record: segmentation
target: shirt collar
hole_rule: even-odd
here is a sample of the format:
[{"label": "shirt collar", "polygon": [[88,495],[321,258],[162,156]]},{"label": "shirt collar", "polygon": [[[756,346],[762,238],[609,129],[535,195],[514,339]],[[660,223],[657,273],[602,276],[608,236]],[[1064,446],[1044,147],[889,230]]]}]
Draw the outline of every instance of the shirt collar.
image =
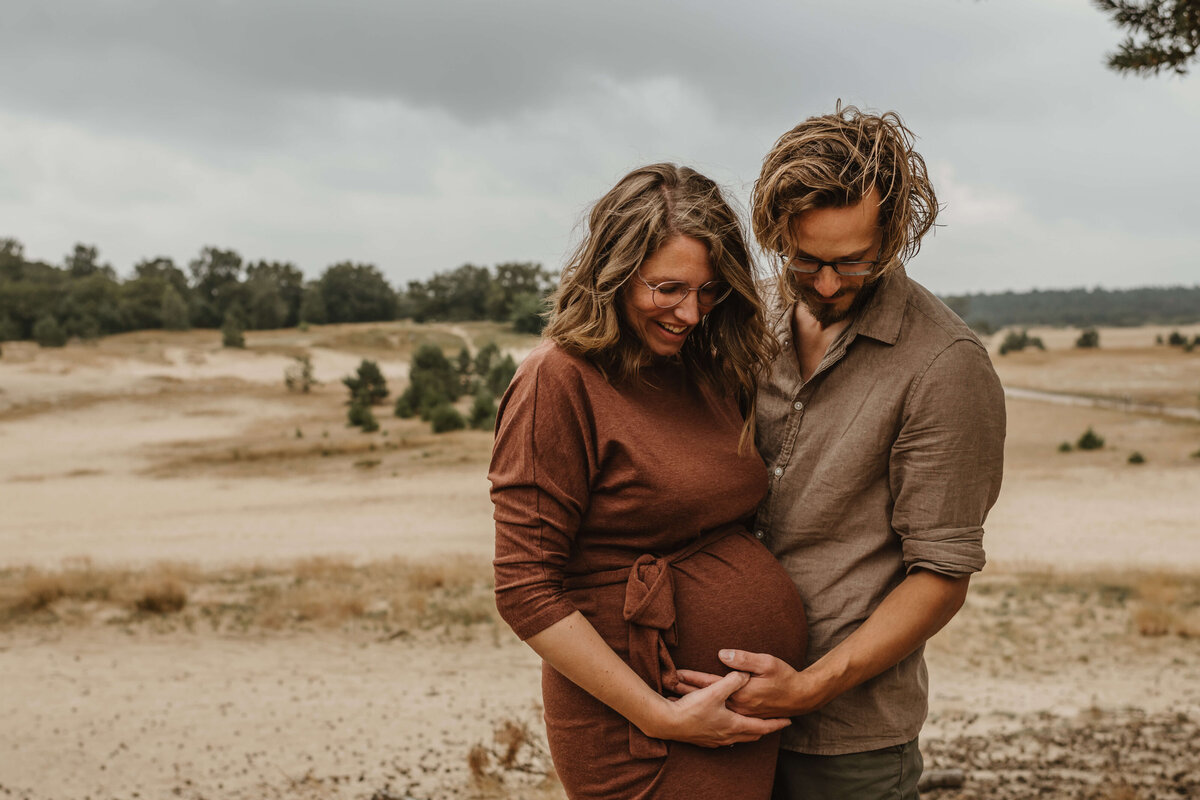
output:
[{"label": "shirt collar", "polygon": [[892,346],[898,340],[910,291],[909,283],[903,266],[899,266],[876,284],[873,295],[851,324],[847,332],[853,335],[867,336]]},{"label": "shirt collar", "polygon": [[[890,345],[895,343],[899,337],[903,316],[910,290],[904,266],[900,266],[876,284],[872,296],[840,338],[850,342],[854,336],[864,335]],[[785,304],[773,280],[767,285],[762,287],[768,295],[766,306],[769,310],[769,327],[776,341],[783,343],[789,340],[791,335],[791,304]]]}]

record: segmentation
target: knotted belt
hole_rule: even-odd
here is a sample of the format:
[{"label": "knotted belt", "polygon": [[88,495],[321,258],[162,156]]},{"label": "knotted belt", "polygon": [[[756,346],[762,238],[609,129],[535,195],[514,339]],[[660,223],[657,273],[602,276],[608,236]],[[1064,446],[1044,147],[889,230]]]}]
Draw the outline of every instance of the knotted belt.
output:
[{"label": "knotted belt", "polygon": [[[665,555],[642,554],[629,567],[566,577],[563,588],[569,591],[626,583],[623,616],[628,625],[628,661],[634,672],[659,693],[674,688],[678,682],[677,672],[667,646],[678,644],[674,588],[671,566],[684,560],[729,535],[745,531],[744,525],[732,524],[705,533],[681,549]],[[629,726],[630,752],[634,758],[659,758],[668,755],[665,741],[650,737],[630,722]]]}]

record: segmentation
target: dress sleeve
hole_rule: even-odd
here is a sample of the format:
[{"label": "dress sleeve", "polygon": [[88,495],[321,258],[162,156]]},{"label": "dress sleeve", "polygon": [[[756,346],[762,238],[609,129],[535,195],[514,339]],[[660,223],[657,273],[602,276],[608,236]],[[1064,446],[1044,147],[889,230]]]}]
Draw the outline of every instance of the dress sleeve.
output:
[{"label": "dress sleeve", "polygon": [[940,352],[910,388],[900,432],[892,448],[890,473],[894,502],[892,525],[902,539],[903,558],[908,572],[924,568],[953,578],[979,571],[984,566],[983,521],[997,497],[1001,483],[1006,419],[1002,388],[985,351],[975,341],[958,340]]},{"label": "dress sleeve", "polygon": [[563,568],[589,502],[589,489],[595,454],[593,419],[581,374],[573,366],[534,354],[522,365],[501,402],[497,418],[496,437],[489,474],[496,532],[494,568],[496,603],[501,616],[522,640],[529,637],[576,611],[563,594]]}]

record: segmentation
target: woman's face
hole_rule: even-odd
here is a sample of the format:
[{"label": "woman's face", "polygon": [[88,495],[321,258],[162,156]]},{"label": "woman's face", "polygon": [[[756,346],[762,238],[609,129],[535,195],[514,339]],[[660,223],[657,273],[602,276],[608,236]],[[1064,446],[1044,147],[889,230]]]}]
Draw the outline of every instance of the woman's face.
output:
[{"label": "woman's face", "polygon": [[626,322],[653,355],[663,357],[673,356],[680,350],[691,331],[712,308],[699,304],[698,292],[691,291],[677,306],[661,309],[655,302],[655,293],[650,287],[669,281],[681,281],[693,289],[717,278],[711,265],[707,246],[698,240],[684,235],[674,235],[643,263],[623,290],[622,307]]}]

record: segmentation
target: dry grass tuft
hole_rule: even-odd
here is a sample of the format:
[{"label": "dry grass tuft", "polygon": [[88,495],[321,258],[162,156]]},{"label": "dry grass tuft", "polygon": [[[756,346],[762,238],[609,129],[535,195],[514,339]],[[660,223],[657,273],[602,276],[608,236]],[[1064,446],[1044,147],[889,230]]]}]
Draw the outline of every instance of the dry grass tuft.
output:
[{"label": "dry grass tuft", "polygon": [[1189,637],[1200,635],[1200,586],[1196,579],[1172,573],[1155,573],[1142,576],[1134,586],[1138,600],[1132,611],[1132,618],[1136,629],[1142,636],[1159,636],[1174,635]]},{"label": "dry grass tuft", "polygon": [[[468,751],[467,762],[473,784],[478,788],[489,791],[488,797],[531,796],[556,796],[557,778],[548,752],[541,739],[533,734],[526,723],[506,718],[495,727],[493,735],[494,746],[477,743]],[[513,790],[523,790],[529,794],[513,794]]]},{"label": "dry grass tuft", "polygon": [[502,722],[500,726],[494,731],[494,738],[501,751],[499,758],[499,765],[505,769],[511,769],[515,766],[520,749],[532,741],[528,728],[524,725],[509,719]]},{"label": "dry grass tuft", "polygon": [[435,562],[410,561],[399,558],[357,565],[344,558],[315,556],[277,567],[252,565],[202,572],[182,565],[162,564],[144,569],[98,568],[86,561],[70,563],[55,571],[29,567],[0,572],[0,624],[84,623],[97,618],[137,623],[137,616],[178,619],[189,627],[201,619],[216,629],[281,628],[355,624],[380,629],[397,636],[411,630],[439,628],[466,632],[481,624],[494,624],[496,617],[492,595],[491,574],[486,561],[467,557],[443,558]]},{"label": "dry grass tuft", "polygon": [[145,582],[137,592],[134,602],[134,607],[139,611],[146,613],[163,615],[180,612],[187,604],[187,592],[181,581],[173,577],[167,577]]}]

